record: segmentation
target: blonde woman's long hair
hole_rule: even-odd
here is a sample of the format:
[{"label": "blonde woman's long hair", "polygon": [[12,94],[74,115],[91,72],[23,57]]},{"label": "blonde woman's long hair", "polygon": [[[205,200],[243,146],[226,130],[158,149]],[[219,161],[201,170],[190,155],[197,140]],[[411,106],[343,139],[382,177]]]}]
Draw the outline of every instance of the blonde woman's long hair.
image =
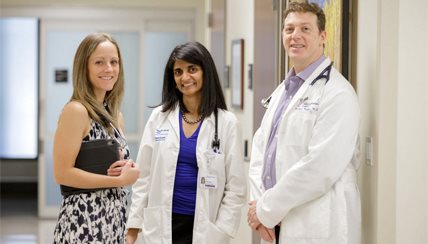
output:
[{"label": "blonde woman's long hair", "polygon": [[[116,127],[118,127],[118,119],[120,111],[119,111],[124,93],[124,76],[122,59],[119,47],[115,39],[105,33],[94,33],[87,36],[80,44],[75,54],[73,66],[73,93],[70,101],[78,101],[86,108],[91,119],[99,123],[112,132],[113,128],[111,128],[110,122]],[[95,50],[99,44],[104,42],[108,41],[115,45],[118,53],[119,61],[119,73],[118,78],[112,90],[107,92],[105,97],[104,104],[99,104],[96,99],[92,85],[89,79],[88,62],[89,58]]]}]

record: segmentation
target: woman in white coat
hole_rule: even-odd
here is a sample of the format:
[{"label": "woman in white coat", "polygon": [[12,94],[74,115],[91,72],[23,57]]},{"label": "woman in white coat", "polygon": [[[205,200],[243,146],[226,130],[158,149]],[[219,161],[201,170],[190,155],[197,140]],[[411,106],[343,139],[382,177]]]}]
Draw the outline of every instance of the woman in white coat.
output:
[{"label": "woman in white coat", "polygon": [[[325,16],[321,8],[316,5],[305,2],[291,2],[285,14],[284,26],[282,35],[284,48],[294,64],[284,82],[276,89],[269,99],[266,112],[253,140],[250,169],[251,195],[252,200],[248,215],[249,225],[260,233],[265,240],[272,241],[274,227],[280,244],[359,244],[361,227],[360,200],[357,183],[356,171],[359,167],[358,152],[359,109],[357,96],[352,86],[332,65],[331,61],[323,55],[323,48],[326,37],[325,26]],[[276,142],[274,150],[270,150],[272,137]],[[293,89],[294,81],[301,86]],[[271,179],[275,180],[272,185]]]},{"label": "woman in white coat", "polygon": [[134,243],[140,231],[144,243],[155,244],[201,243],[218,244],[228,243],[239,227],[241,208],[246,200],[246,185],[243,167],[240,138],[237,119],[232,113],[228,112],[214,63],[211,56],[204,46],[196,42],[190,42],[178,46],[173,50],[166,65],[161,106],[154,109],[144,130],[136,163],[141,167],[140,179],[133,185],[132,203],[127,224],[127,243]]}]

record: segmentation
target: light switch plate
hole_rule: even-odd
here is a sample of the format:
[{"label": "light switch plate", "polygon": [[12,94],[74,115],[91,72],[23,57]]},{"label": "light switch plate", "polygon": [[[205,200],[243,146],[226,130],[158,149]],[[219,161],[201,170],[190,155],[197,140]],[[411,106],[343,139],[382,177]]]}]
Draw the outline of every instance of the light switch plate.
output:
[{"label": "light switch plate", "polygon": [[365,142],[365,160],[367,165],[369,166],[373,166],[373,137],[366,137]]}]

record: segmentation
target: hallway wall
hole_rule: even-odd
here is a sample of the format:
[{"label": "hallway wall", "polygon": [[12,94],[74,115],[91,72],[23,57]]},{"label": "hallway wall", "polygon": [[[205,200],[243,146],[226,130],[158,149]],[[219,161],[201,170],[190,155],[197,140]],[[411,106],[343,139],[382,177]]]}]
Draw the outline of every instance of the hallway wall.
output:
[{"label": "hallway wall", "polygon": [[[254,37],[254,26],[253,22],[254,18],[254,1],[242,0],[226,0],[226,41],[225,45],[226,51],[226,59],[225,64],[231,66],[231,44],[233,40],[240,39],[244,39],[244,60],[243,64],[244,70],[243,76],[244,80],[243,88],[244,92],[243,99],[243,109],[231,107],[231,90],[232,84],[230,84],[230,88],[226,90],[225,94],[229,110],[235,114],[240,122],[243,141],[242,142],[242,152],[244,152],[244,141],[248,140],[248,153],[250,153],[253,133],[253,91],[248,88],[248,66],[253,63],[254,47],[253,43]],[[231,244],[249,243],[250,244],[252,240],[251,235],[251,230],[246,222],[248,209],[246,203],[242,210],[241,221],[240,227],[236,237]],[[244,162],[245,172],[248,172],[249,162]]]},{"label": "hallway wall", "polygon": [[379,67],[377,60],[378,33],[377,18],[378,7],[377,2],[363,0],[353,4],[353,18],[354,28],[353,33],[355,37],[353,43],[355,50],[352,63],[355,82],[357,86],[357,92],[359,99],[361,114],[360,140],[361,156],[361,165],[359,171],[359,184],[361,196],[362,208],[362,230],[363,234],[362,239],[363,243],[368,244],[376,244],[377,223],[376,212],[378,188],[377,182],[378,166],[378,161],[373,160],[373,165],[366,164],[365,156],[366,152],[365,143],[366,137],[374,137],[374,151],[377,152],[377,131],[375,126],[376,122],[375,114],[377,109],[371,105],[375,103],[375,91],[378,90],[377,85],[377,71]]},{"label": "hallway wall", "polygon": [[428,40],[427,35],[428,17],[428,4],[426,0],[399,0],[398,7],[399,20],[398,29],[398,61],[397,108],[397,174],[396,183],[397,187],[396,218],[396,227],[397,231],[396,238],[396,243],[428,243],[428,195],[426,194],[428,183],[428,138],[426,132],[428,128],[428,96],[426,92],[428,85],[428,72],[426,68],[428,61],[426,54]]},{"label": "hallway wall", "polygon": [[373,165],[362,164],[360,172],[360,182],[363,204],[363,244],[385,244],[428,243],[428,200],[427,196],[428,176],[428,157],[427,153],[428,143],[428,108],[427,91],[428,86],[427,71],[427,19],[428,7],[425,0],[380,0],[376,1],[360,0],[357,4],[357,57],[356,72],[358,91],[362,114],[362,126],[361,130],[363,164],[366,153],[364,139],[370,136],[374,138]]}]

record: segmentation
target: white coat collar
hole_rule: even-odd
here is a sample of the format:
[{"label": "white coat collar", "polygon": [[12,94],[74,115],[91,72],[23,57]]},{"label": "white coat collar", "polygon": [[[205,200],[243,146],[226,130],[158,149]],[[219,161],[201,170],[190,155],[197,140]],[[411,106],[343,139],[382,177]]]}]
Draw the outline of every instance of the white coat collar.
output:
[{"label": "white coat collar", "polygon": [[176,135],[179,139],[180,135],[180,130],[178,121],[179,115],[179,108],[178,103],[175,107],[175,109],[170,111],[168,114],[168,121],[170,122],[171,126],[176,134]]},{"label": "white coat collar", "polygon": [[[270,102],[264,117],[261,124],[267,123],[269,124],[260,127],[266,129],[263,134],[265,135],[264,141],[267,141],[269,136],[272,124],[272,120],[279,102],[282,96],[285,91],[284,87],[285,85],[283,81],[275,90],[271,95],[272,100]],[[305,81],[295,95],[288,106],[285,112],[284,111],[284,116],[291,111],[295,104],[305,93],[309,87],[311,82],[331,63],[330,59],[327,57],[314,71]]]},{"label": "white coat collar", "polygon": [[331,62],[329,58],[326,58],[314,71],[305,81],[297,92],[293,97],[288,106],[283,116],[286,116],[294,107],[297,101],[302,97],[303,97],[306,92],[310,86],[311,82],[328,66]]}]

